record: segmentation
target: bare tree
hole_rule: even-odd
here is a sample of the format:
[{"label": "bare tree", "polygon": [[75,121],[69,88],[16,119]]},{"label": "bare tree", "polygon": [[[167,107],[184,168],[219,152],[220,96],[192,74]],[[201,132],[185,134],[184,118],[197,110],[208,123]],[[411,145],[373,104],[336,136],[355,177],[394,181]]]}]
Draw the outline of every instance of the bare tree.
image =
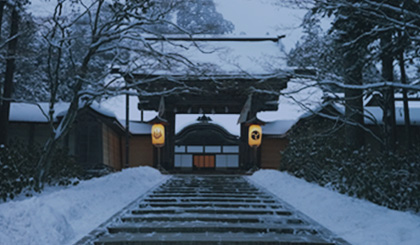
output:
[{"label": "bare tree", "polygon": [[[41,158],[37,165],[38,174],[36,178],[37,188],[41,189],[51,166],[51,155],[57,143],[69,130],[75,119],[80,108],[87,106],[104,95],[131,94],[140,94],[144,96],[150,92],[144,91],[135,92],[128,90],[136,87],[136,83],[142,83],[153,82],[162,78],[156,76],[127,84],[116,84],[121,79],[117,77],[109,78],[112,67],[116,66],[128,76],[137,69],[147,73],[157,69],[164,70],[169,70],[179,66],[186,66],[191,70],[200,69],[186,58],[174,51],[159,49],[160,45],[146,40],[151,36],[165,38],[152,26],[161,25],[169,25],[173,28],[177,28],[179,33],[189,34],[189,32],[169,21],[166,17],[180,1],[178,0],[165,1],[149,0],[107,1],[103,0],[83,1],[69,1],[58,1],[53,16],[44,28],[43,35],[49,47],[48,52],[48,74],[50,96],[48,117],[50,122],[51,134],[49,139],[44,146]],[[54,107],[61,90],[65,90],[70,104],[69,108],[58,124],[54,124]],[[173,88],[153,92],[153,95],[163,95],[195,90],[184,83],[180,79],[168,78],[168,81],[173,82]],[[182,49],[183,45],[169,42],[170,45],[174,45]],[[74,13],[70,9],[76,6],[80,11]]]}]

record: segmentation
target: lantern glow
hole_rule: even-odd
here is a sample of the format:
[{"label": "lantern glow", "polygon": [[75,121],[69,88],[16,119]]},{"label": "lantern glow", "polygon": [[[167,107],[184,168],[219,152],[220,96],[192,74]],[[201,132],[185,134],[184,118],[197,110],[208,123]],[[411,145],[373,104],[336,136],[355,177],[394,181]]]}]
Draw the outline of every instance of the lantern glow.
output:
[{"label": "lantern glow", "polygon": [[161,124],[154,124],[152,127],[151,133],[152,135],[152,144],[157,147],[161,147],[164,146],[165,142],[165,130],[163,125]]},{"label": "lantern glow", "polygon": [[248,140],[249,146],[254,147],[258,147],[261,145],[262,137],[262,129],[260,125],[253,124],[249,126],[249,135]]}]

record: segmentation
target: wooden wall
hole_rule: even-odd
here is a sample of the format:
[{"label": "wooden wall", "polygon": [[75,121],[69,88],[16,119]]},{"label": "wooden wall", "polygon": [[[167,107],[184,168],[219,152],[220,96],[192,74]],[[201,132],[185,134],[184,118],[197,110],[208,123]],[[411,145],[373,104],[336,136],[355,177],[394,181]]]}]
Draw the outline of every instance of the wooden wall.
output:
[{"label": "wooden wall", "polygon": [[286,148],[288,144],[288,140],[285,138],[275,138],[265,137],[262,139],[261,150],[261,168],[264,169],[279,169],[279,168],[281,161],[281,151],[282,151]]},{"label": "wooden wall", "polygon": [[153,166],[153,150],[154,152],[153,146],[151,142],[151,136],[149,135],[135,135],[130,137],[130,155],[129,157],[130,167],[143,166]]},{"label": "wooden wall", "polygon": [[122,168],[122,162],[121,141],[120,136],[113,130],[108,126],[104,124],[102,125],[103,143],[102,141],[103,152],[103,163],[108,166],[116,170],[121,170]]},{"label": "wooden wall", "polygon": [[[19,143],[30,146],[42,147],[46,142],[49,138],[50,134],[50,127],[47,123],[25,122],[10,122],[9,127],[9,142]],[[58,146],[66,148],[69,150],[69,154],[74,155],[75,153],[75,130],[71,129],[69,132],[67,137],[62,138]]]}]

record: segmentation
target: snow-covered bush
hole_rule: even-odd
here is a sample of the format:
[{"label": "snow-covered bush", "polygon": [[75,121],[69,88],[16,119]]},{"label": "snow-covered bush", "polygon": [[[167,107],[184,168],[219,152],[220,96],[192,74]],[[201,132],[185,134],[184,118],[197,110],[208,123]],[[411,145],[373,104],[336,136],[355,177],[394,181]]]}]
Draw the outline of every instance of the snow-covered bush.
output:
[{"label": "snow-covered bush", "polygon": [[[29,147],[19,143],[14,143],[6,147],[0,148],[0,198],[4,200],[12,199],[17,195],[27,192],[28,194],[31,190],[40,191],[35,188],[34,177],[36,173],[35,167],[40,155],[40,147]],[[76,178],[81,176],[82,172],[81,168],[76,163],[72,157],[68,155],[67,151],[63,149],[57,149],[53,156],[53,166],[47,182],[51,185],[62,185],[77,184]]]},{"label": "snow-covered bush", "polygon": [[290,144],[283,154],[280,170],[288,172],[296,176],[351,196],[356,196],[393,209],[420,211],[420,154],[420,147],[413,146],[411,150],[394,153],[382,151],[377,147],[366,145],[357,150],[351,150],[346,147],[343,129],[337,126],[334,122],[319,118],[314,118],[307,121],[302,121],[295,127],[290,135]]}]

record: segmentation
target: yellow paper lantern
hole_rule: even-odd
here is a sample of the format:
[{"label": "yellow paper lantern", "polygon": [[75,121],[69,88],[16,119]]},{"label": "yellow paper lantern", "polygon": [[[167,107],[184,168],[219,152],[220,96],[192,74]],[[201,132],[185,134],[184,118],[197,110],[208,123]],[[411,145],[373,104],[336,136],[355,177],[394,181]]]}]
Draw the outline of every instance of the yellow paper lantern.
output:
[{"label": "yellow paper lantern", "polygon": [[254,147],[258,147],[261,145],[262,137],[262,129],[260,125],[253,124],[249,126],[249,138],[248,140],[249,146]]},{"label": "yellow paper lantern", "polygon": [[165,142],[165,130],[163,125],[161,124],[154,124],[152,127],[152,144],[156,146],[156,147],[160,147],[164,146]]}]

